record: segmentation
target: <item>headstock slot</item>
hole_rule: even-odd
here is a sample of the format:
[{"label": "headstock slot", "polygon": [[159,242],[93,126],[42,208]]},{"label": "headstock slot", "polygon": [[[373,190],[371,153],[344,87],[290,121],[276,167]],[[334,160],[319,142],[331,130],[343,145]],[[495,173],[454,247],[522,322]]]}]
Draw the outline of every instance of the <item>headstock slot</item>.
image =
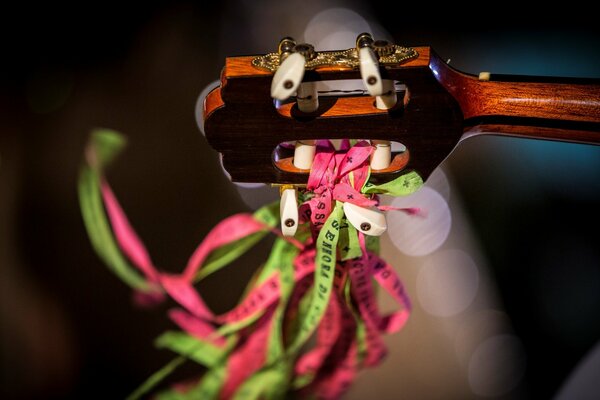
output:
[{"label": "headstock slot", "polygon": [[[409,90],[403,83],[395,82],[395,86],[398,99],[400,99],[392,109],[386,110],[378,109],[372,96],[368,95],[365,90],[357,89],[353,90],[347,89],[335,89],[335,85],[325,90],[319,90],[319,107],[316,111],[308,113],[300,110],[297,104],[295,96],[284,102],[276,100],[273,101],[275,107],[279,114],[287,118],[293,118],[299,120],[305,120],[318,117],[325,118],[333,118],[338,117],[385,114],[393,113],[397,114],[402,112],[402,108],[407,105],[410,100]],[[356,83],[356,87],[360,87],[362,81],[354,80],[339,80]],[[322,81],[326,83],[339,82],[337,81]]]},{"label": "headstock slot", "polygon": [[[294,151],[294,147],[289,144],[285,145],[282,143],[277,146],[273,152],[272,157],[273,163],[276,168],[285,173],[303,174],[306,180],[310,171],[310,170],[296,168],[293,163]],[[403,144],[404,150],[400,151],[396,151],[392,150],[392,161],[389,167],[381,170],[372,171],[372,174],[391,174],[398,173],[406,167],[410,159],[409,151]],[[393,146],[398,142],[392,143],[392,149],[397,146]]]}]

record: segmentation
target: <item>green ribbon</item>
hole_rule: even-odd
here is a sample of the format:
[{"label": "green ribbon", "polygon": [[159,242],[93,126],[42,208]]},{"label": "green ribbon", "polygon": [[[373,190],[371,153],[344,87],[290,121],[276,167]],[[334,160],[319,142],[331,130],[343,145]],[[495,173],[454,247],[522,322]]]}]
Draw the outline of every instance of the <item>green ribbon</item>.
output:
[{"label": "green ribbon", "polygon": [[134,268],[130,264],[123,255],[116,242],[103,206],[102,197],[100,187],[103,167],[113,161],[126,145],[125,138],[116,132],[104,129],[94,131],[86,150],[87,163],[82,166],[80,173],[78,190],[81,210],[85,226],[93,248],[108,267],[123,281],[134,289],[146,292],[150,291],[150,286],[142,275]]},{"label": "green ribbon", "polygon": [[227,342],[223,347],[219,347],[183,332],[175,331],[169,331],[164,333],[155,340],[155,346],[160,349],[168,349],[189,359],[197,363],[205,366],[211,368],[218,366],[229,352],[235,342],[234,337],[229,337]]},{"label": "green ribbon", "polygon": [[288,354],[297,354],[317,327],[327,308],[332,289],[336,262],[337,245],[340,235],[340,229],[342,218],[344,214],[341,202],[338,201],[330,215],[321,229],[317,238],[314,283],[311,300],[308,310],[306,315],[301,317],[302,322],[299,327],[298,333],[288,350]]},{"label": "green ribbon", "polygon": [[[233,399],[284,399],[290,387],[299,388],[312,383],[314,373],[294,378],[294,364],[300,352],[319,324],[324,315],[330,301],[339,247],[341,260],[347,260],[362,256],[357,230],[345,220],[342,203],[338,201],[322,228],[316,240],[314,284],[300,301],[298,308],[298,317],[289,328],[289,337],[284,339],[284,318],[294,287],[294,260],[300,250],[282,238],[275,239],[270,257],[246,288],[246,294],[277,272],[281,296],[271,319],[265,365],[242,383],[234,395]],[[82,166],[79,181],[79,195],[84,222],[93,247],[110,269],[133,289],[149,292],[151,287],[139,271],[130,265],[117,244],[103,205],[101,187],[103,169],[113,161],[126,145],[124,137],[114,131],[102,129],[93,132],[86,151],[86,163]],[[241,330],[253,324],[264,313],[257,313],[244,320],[218,327],[217,334],[226,338],[226,345],[221,347],[183,332],[168,331],[155,340],[156,347],[172,351],[180,355],[149,377],[127,400],[135,400],[147,393],[188,359],[208,368],[199,383],[183,394],[173,390],[162,391],[156,397],[161,400],[217,399],[226,379],[228,356],[235,347]],[[196,282],[218,271],[238,258],[264,238],[279,222],[279,201],[260,208],[254,214],[254,218],[266,225],[265,229],[214,250],[207,258],[195,277]],[[365,194],[387,194],[395,196],[406,196],[421,187],[423,182],[416,172],[410,172],[380,186],[366,182],[361,191]],[[345,298],[355,317],[359,361],[364,358],[367,351],[365,325],[351,303],[349,280],[344,288]],[[369,251],[379,254],[379,238],[366,236],[366,246]],[[304,243],[310,233],[308,229],[298,231],[296,238]],[[306,199],[311,197],[311,193],[304,193],[299,198]],[[351,172],[351,182],[355,178]]]},{"label": "green ribbon", "polygon": [[393,196],[406,196],[418,190],[423,184],[423,180],[416,172],[412,171],[397,178],[391,181],[378,185],[368,182],[364,186],[361,193],[370,194],[385,194]]},{"label": "green ribbon", "polygon": [[[195,277],[196,282],[201,280],[236,260],[254,246],[270,232],[266,229],[250,235],[237,241],[233,242],[214,250],[207,258],[204,263],[202,268],[198,272]],[[271,228],[275,227],[279,221],[279,202],[277,201],[262,207],[253,213],[253,217]]]},{"label": "green ribbon", "polygon": [[[164,379],[172,373],[187,360],[184,356],[179,356],[151,375],[147,380],[125,399],[128,400],[135,400],[139,398],[150,391]],[[172,400],[179,399],[179,393],[174,391],[168,391],[171,393],[171,397],[165,397],[157,396],[163,400]]]}]

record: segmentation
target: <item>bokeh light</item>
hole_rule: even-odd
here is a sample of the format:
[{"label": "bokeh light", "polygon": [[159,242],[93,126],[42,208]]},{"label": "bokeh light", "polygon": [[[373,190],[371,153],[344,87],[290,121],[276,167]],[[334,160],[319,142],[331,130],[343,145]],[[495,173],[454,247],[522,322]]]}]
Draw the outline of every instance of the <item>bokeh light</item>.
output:
[{"label": "bokeh light", "polygon": [[463,251],[454,249],[439,251],[428,257],[420,269],[417,278],[417,293],[420,304],[430,314],[441,317],[451,317],[466,310],[473,301],[477,293],[479,285],[479,273],[477,267],[470,256]]},{"label": "bokeh light", "polygon": [[443,169],[441,167],[437,167],[431,174],[424,185],[433,189],[441,195],[446,201],[450,201],[450,184]]},{"label": "bokeh light", "polygon": [[471,390],[477,395],[487,397],[497,397],[505,395],[512,391],[518,384],[522,378],[525,372],[526,360],[523,346],[520,340],[514,335],[503,334],[491,337],[479,344],[470,359],[468,369],[468,379]]},{"label": "bokeh light", "polygon": [[370,32],[371,28],[368,22],[360,15],[354,11],[346,8],[330,8],[317,13],[308,23],[304,32],[304,41],[313,44],[317,50],[336,50],[354,47],[357,35],[363,32]]},{"label": "bokeh light", "polygon": [[463,367],[467,367],[469,360],[477,345],[486,339],[493,336],[510,332],[511,323],[509,317],[505,312],[495,309],[485,309],[483,310],[466,313],[462,319],[454,338],[454,344],[456,356]]},{"label": "bokeh light", "polygon": [[205,136],[204,127],[204,115],[203,113],[204,101],[209,92],[220,85],[220,80],[215,80],[207,85],[201,92],[197,99],[195,106],[195,110],[194,113],[196,122],[201,133]]},{"label": "bokeh light", "polygon": [[448,237],[451,225],[451,215],[449,207],[445,199],[436,191],[426,186],[409,196],[394,198],[390,205],[397,207],[419,207],[425,212],[426,216],[410,216],[400,212],[387,212],[388,232],[391,241],[398,250],[410,256],[423,256],[431,253],[438,249]]},{"label": "bokeh light", "polygon": [[593,399],[597,398],[600,391],[600,381],[598,378],[598,371],[600,371],[600,340],[583,359],[579,363],[564,383],[557,395],[555,399],[558,400],[585,399]]}]

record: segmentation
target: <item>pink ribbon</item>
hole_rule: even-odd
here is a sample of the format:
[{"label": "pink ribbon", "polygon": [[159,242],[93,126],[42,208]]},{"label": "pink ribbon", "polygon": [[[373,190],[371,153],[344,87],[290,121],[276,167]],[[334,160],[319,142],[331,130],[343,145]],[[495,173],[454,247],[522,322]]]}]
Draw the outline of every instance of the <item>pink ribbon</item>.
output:
[{"label": "pink ribbon", "polygon": [[[133,229],[108,184],[103,180],[101,188],[107,212],[118,243],[123,252],[144,275],[156,296],[161,296],[160,288],[182,307],[169,311],[169,316],[183,331],[221,347],[225,344],[225,338],[217,335],[216,326],[234,323],[260,316],[253,324],[239,332],[238,344],[229,356],[227,362],[227,377],[221,393],[222,398],[230,398],[245,380],[264,366],[275,306],[281,297],[279,273],[274,272],[255,288],[233,309],[220,315],[215,315],[193,286],[194,279],[208,257],[214,250],[269,228],[249,214],[238,214],[225,219],[212,229],[191,256],[182,274],[161,273],[153,264],[147,250]],[[364,236],[358,234],[363,257],[336,264],[334,284],[335,289],[325,314],[316,332],[316,346],[298,358],[294,368],[297,375],[315,375],[309,388],[325,399],[337,398],[346,391],[360,367],[355,317],[350,308],[355,303],[366,330],[366,351],[363,362],[365,366],[376,366],[387,352],[380,334],[395,332],[404,327],[410,312],[410,302],[394,269],[375,254],[367,251]],[[360,192],[369,175],[369,158],[373,149],[366,141],[360,142],[343,153],[336,153],[330,142],[320,140],[307,187],[315,196],[300,206],[301,220],[310,220],[313,235],[331,214],[334,200],[355,204],[362,207],[378,206],[378,197],[367,198]],[[294,242],[301,250],[294,261],[294,288],[286,313],[286,319],[295,318],[301,300],[312,284],[312,278],[315,268],[315,246],[310,238],[305,244]],[[372,285],[373,279],[392,296],[399,306],[399,310],[387,315],[380,314]],[[351,305],[344,298],[344,288],[350,284]],[[420,214],[420,209],[401,209],[412,214]],[[389,211],[394,208],[379,206]]]},{"label": "pink ribbon", "polygon": [[360,191],[368,176],[369,166],[369,158],[373,150],[372,146],[365,140],[357,144],[344,153],[336,153],[331,143],[327,141],[320,141],[320,145],[316,153],[308,180],[307,189],[313,192],[314,196],[300,207],[300,213],[306,220],[310,218],[314,236],[332,212],[334,200],[352,203],[364,207],[376,205],[377,201],[365,197]]}]

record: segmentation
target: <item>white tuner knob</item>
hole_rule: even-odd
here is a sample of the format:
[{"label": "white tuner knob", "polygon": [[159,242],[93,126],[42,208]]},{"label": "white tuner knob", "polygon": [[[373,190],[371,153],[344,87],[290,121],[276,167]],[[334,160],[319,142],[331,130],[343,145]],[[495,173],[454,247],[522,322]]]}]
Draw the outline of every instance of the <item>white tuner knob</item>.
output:
[{"label": "white tuner knob", "polygon": [[364,208],[351,203],[343,203],[344,212],[348,221],[358,230],[366,235],[375,236],[381,236],[387,229],[387,225],[385,217],[383,213],[373,208]]},{"label": "white tuner knob", "polygon": [[292,96],[298,89],[302,81],[305,70],[305,57],[298,53],[293,53],[288,55],[279,67],[273,77],[271,88],[271,97],[281,101],[285,100]]},{"label": "white tuner knob", "polygon": [[372,96],[381,96],[384,92],[383,84],[380,73],[378,60],[373,50],[369,47],[364,47],[359,49],[360,71],[363,82],[368,92]]},{"label": "white tuner knob", "polygon": [[280,204],[281,230],[284,236],[293,237],[297,231],[298,223],[298,210],[296,189],[292,188],[287,188],[282,190]]}]

